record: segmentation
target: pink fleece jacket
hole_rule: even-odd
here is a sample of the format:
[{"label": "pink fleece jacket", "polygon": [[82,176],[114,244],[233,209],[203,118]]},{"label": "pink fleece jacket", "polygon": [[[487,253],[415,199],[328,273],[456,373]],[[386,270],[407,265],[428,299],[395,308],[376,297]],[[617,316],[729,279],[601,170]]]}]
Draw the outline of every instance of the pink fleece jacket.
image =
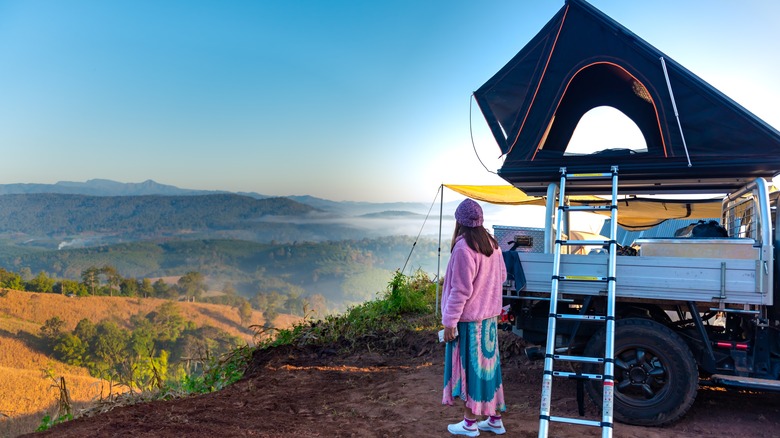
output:
[{"label": "pink fleece jacket", "polygon": [[502,306],[502,285],[506,279],[507,274],[501,250],[497,249],[488,257],[471,249],[467,244],[464,238],[458,236],[446,270],[441,301],[442,322],[445,327],[454,327],[459,322],[480,321],[487,318],[500,315]]}]

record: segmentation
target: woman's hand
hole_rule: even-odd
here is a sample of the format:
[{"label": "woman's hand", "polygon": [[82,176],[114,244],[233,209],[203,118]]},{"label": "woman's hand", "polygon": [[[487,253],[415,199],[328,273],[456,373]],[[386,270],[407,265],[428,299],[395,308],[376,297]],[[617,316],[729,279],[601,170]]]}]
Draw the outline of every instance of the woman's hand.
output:
[{"label": "woman's hand", "polygon": [[457,338],[457,327],[445,327],[444,332],[444,340],[445,342],[449,342]]}]

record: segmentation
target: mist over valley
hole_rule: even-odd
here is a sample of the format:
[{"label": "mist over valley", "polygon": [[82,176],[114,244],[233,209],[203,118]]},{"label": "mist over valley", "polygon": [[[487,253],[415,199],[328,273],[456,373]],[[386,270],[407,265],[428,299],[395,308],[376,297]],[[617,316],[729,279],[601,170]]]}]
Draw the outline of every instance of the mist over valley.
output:
[{"label": "mist over valley", "polygon": [[[92,267],[112,266],[121,276],[140,279],[169,277],[174,278],[195,270],[204,275],[208,290],[220,292],[227,283],[247,299],[274,291],[284,295],[325,298],[325,311],[334,312],[375,297],[385,289],[395,270],[404,269],[407,274],[420,269],[435,277],[438,267],[439,205],[408,202],[387,203],[339,202],[307,196],[271,197],[258,194],[187,190],[150,181],[139,183],[119,183],[107,180],[91,180],[84,183],[62,182],[55,184],[0,184],[0,267],[30,277],[41,272],[54,279],[80,280],[84,271]],[[453,224],[452,213],[457,202],[445,203],[442,238],[446,247]],[[442,263],[446,263],[449,251],[442,251]]]}]

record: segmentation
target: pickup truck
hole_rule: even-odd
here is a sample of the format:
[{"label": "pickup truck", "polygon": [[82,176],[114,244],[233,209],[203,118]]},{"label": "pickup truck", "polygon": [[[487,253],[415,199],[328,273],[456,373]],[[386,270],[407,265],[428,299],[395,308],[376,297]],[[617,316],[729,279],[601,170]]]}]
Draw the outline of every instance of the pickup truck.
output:
[{"label": "pickup truck", "polygon": [[[559,214],[555,207],[561,169],[580,174],[619,169],[617,222],[624,225],[638,196],[696,195],[723,196],[712,216],[728,231],[723,238],[680,239],[673,235],[637,240],[638,256],[617,256],[615,279],[615,372],[614,419],[640,425],[664,425],[681,417],[691,406],[700,384],[768,391],[780,391],[780,302],[777,270],[776,203],[768,182],[780,173],[780,132],[584,0],[566,0],[564,6],[513,58],[473,93],[504,159],[496,174],[532,199],[546,199],[548,224],[528,247],[516,247],[526,279],[525,288],[509,288],[504,296],[515,319],[513,329],[531,342],[545,342],[554,265],[567,276],[607,276],[607,255],[597,249],[583,254],[561,254],[560,264],[554,261],[554,231],[551,219]],[[588,112],[603,106],[618,110],[636,125],[645,143],[625,148],[601,148],[581,154],[569,148],[575,130]],[[598,357],[606,342],[603,328],[571,318],[556,329],[555,351],[581,351],[584,356]],[[604,314],[604,285],[575,281],[560,283],[560,312]],[[649,227],[671,218],[694,219],[690,204],[660,203],[660,208],[679,208],[656,219],[641,212]],[[595,183],[564,189],[565,196],[603,196],[609,188]],[[600,381],[584,383],[595,403],[601,403]],[[598,134],[609,135],[609,125]]]},{"label": "pickup truck", "polygon": [[[626,423],[657,426],[672,422],[684,415],[694,401],[699,385],[780,392],[780,305],[780,288],[776,287],[776,195],[770,202],[769,184],[762,177],[723,197],[720,222],[728,237],[676,237],[672,235],[637,239],[632,246],[638,249],[636,256],[617,256],[616,281],[615,381],[614,414],[616,419]],[[544,344],[547,334],[554,242],[553,225],[549,223],[543,230],[496,226],[494,231],[501,244],[513,246],[522,265],[526,282],[522,288],[509,281],[505,286],[504,303],[511,306],[512,330],[530,343]],[[604,326],[563,320],[558,323],[555,352],[603,357]],[[559,289],[559,313],[604,314],[606,285],[589,282],[560,282]],[[571,254],[560,254],[560,273],[567,276],[607,276],[606,252],[599,247]],[[591,381],[585,387],[592,400],[600,405],[602,398],[601,382]],[[548,201],[548,218],[555,217],[555,205]],[[529,357],[543,357],[543,351],[531,348]],[[569,220],[569,228],[576,229],[576,221]]]}]

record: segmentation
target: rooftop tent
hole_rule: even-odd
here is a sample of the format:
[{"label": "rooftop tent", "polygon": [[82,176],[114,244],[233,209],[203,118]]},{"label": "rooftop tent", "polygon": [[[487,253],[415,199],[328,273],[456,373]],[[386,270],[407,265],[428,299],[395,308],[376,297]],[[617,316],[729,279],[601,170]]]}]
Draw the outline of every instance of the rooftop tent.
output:
[{"label": "rooftop tent", "polygon": [[[771,178],[780,171],[780,132],[770,126],[618,23],[582,0],[567,0],[565,5],[511,61],[473,94],[505,158],[498,175],[530,195],[543,195],[548,184],[559,180],[561,166],[576,172],[607,172],[613,164],[619,166],[621,193],[727,192],[757,177]],[[579,120],[590,110],[601,106],[609,106],[621,111],[637,125],[647,144],[647,152],[617,149],[578,155],[565,152]]]}]

